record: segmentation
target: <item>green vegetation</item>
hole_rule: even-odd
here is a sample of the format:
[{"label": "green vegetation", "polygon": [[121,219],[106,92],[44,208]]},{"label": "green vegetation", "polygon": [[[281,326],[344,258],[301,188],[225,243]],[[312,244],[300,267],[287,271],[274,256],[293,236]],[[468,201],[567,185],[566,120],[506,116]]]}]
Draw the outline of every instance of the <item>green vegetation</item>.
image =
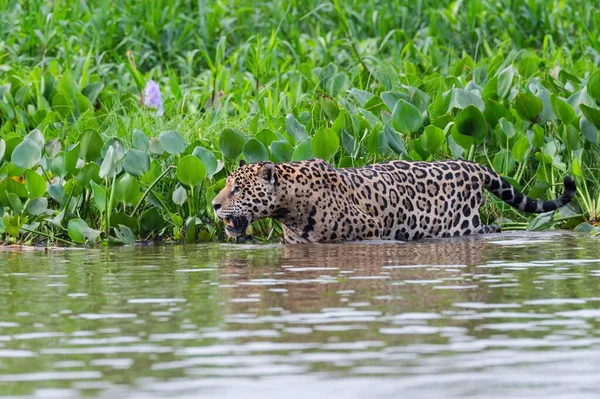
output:
[{"label": "green vegetation", "polygon": [[[355,166],[391,159],[435,160],[461,157],[489,165],[532,197],[557,196],[564,174],[575,175],[578,185],[577,203],[558,214],[529,219],[490,198],[483,217],[507,228],[543,229],[558,225],[596,233],[600,212],[599,134],[600,124],[600,18],[598,1],[491,0],[388,2],[346,1],[265,1],[41,2],[0,1],[0,215],[0,240],[7,242],[133,242],[138,239],[201,240],[224,239],[223,226],[215,221],[209,203],[239,159],[285,161],[321,157],[340,167]],[[268,238],[280,231],[271,221],[254,224],[253,235]]]}]

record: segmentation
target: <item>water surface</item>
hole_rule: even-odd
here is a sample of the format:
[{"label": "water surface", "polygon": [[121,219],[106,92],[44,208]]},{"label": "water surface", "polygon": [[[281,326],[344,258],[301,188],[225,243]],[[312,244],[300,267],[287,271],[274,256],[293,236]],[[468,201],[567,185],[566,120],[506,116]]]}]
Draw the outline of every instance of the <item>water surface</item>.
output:
[{"label": "water surface", "polygon": [[335,245],[229,245],[168,246],[45,252],[0,252],[0,397],[116,397],[307,398],[465,398],[559,398],[597,398],[600,383],[600,248],[598,239],[570,234],[509,234],[404,243],[378,243]]}]

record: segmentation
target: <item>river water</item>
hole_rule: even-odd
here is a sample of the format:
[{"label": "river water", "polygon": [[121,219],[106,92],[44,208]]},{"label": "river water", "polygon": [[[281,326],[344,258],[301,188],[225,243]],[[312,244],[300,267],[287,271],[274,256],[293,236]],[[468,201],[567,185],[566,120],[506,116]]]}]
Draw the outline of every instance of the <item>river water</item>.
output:
[{"label": "river water", "polygon": [[581,235],[527,232],[416,242],[331,245],[228,245],[167,246],[57,251],[0,251],[0,397],[263,398],[546,398],[597,398],[600,384],[600,240]]}]

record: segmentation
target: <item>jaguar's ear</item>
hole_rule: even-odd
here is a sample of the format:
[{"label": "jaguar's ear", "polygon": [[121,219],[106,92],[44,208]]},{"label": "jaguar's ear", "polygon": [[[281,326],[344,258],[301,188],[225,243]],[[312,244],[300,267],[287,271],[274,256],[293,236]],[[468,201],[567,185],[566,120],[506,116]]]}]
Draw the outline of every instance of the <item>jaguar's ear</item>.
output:
[{"label": "jaguar's ear", "polygon": [[240,159],[239,163],[239,167],[245,166],[246,165],[246,161],[244,159]]},{"label": "jaguar's ear", "polygon": [[262,179],[266,182],[273,185],[276,183],[275,167],[274,163],[270,162],[265,162],[260,168],[259,170],[259,174]]}]

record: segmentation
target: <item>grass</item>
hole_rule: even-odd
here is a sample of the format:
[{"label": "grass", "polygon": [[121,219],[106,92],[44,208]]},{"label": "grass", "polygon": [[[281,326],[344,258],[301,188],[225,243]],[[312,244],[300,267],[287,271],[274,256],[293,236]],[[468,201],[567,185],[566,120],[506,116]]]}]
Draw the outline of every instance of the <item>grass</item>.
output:
[{"label": "grass", "polygon": [[[542,229],[559,225],[594,232],[600,210],[598,158],[600,75],[594,75],[600,62],[598,1],[479,0],[448,2],[429,0],[409,2],[321,1],[198,1],[0,2],[0,134],[6,148],[0,159],[0,233],[6,241],[131,242],[138,239],[201,240],[224,239],[222,227],[214,221],[208,203],[239,158],[282,160],[322,154],[337,166],[362,165],[393,158],[424,159],[468,158],[489,165],[534,197],[556,196],[563,175],[575,174],[580,189],[576,204],[560,214],[529,219],[491,199],[483,212],[487,222],[500,221],[505,227]],[[159,83],[165,110],[163,117],[139,101],[149,79]],[[178,177],[176,165],[192,153],[201,159],[205,175]],[[13,151],[22,141],[36,141],[42,152],[38,160],[15,157]],[[276,236],[279,228],[269,221],[252,226],[259,238]],[[164,149],[179,139],[162,133],[175,131],[184,143],[177,152]],[[136,130],[153,139],[145,145],[135,140]],[[74,147],[86,133],[95,145]],[[35,190],[38,179],[26,171],[35,172],[46,183]],[[68,152],[76,155],[72,169],[66,161]],[[200,184],[187,184],[185,178],[201,178]],[[124,170],[125,154],[131,159]]]}]

